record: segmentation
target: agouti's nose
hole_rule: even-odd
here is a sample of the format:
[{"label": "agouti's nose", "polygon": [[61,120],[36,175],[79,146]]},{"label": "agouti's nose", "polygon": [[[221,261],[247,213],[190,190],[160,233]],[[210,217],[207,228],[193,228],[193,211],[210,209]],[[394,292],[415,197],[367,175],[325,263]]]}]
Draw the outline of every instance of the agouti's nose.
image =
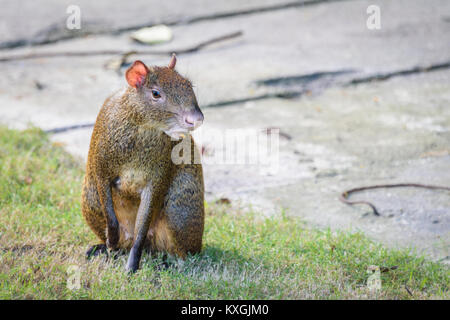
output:
[{"label": "agouti's nose", "polygon": [[202,113],[198,111],[194,111],[185,115],[184,120],[186,126],[192,128],[196,128],[201,125],[204,119],[204,117]]}]

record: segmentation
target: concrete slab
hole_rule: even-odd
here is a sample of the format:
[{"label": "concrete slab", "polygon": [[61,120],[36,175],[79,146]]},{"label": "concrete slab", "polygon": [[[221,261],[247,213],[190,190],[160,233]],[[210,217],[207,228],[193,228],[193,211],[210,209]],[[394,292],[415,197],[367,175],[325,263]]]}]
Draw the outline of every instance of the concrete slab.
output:
[{"label": "concrete slab", "polygon": [[[196,86],[200,105],[207,105],[226,101],[252,98],[289,89],[320,91],[340,80],[341,76],[326,77],[286,86],[256,85],[259,80],[291,76],[306,76],[320,72],[345,72],[342,77],[356,78],[384,72],[392,72],[420,65],[431,65],[450,61],[450,24],[446,19],[446,12],[450,12],[450,2],[441,0],[425,1],[349,1],[325,3],[303,8],[295,8],[173,27],[175,37],[172,43],[153,47],[159,50],[182,48],[216,36],[239,30],[244,31],[242,39],[222,43],[193,54],[187,54],[179,57],[178,70],[189,77]],[[10,100],[4,102],[12,106],[17,97],[51,111],[64,109],[64,124],[94,119],[106,95],[124,85],[123,77],[110,70],[105,70],[103,66],[111,57],[57,58],[0,63],[1,72],[10,76],[0,78],[0,87]],[[0,52],[0,56],[13,53],[112,49],[135,50],[143,49],[142,45],[133,43],[126,34],[118,36],[92,36],[40,47],[24,48]],[[368,4],[380,4],[383,27],[379,30],[368,30],[366,24]],[[168,58],[157,56],[135,56],[150,64],[166,64]],[[39,94],[35,87],[36,80],[45,87],[45,93]]]},{"label": "concrete slab", "polygon": [[187,20],[198,17],[207,16],[213,14],[222,14],[237,11],[250,10],[263,7],[275,7],[287,2],[282,0],[251,0],[243,2],[236,0],[223,1],[212,3],[206,0],[175,1],[177,2],[149,0],[134,0],[131,4],[121,1],[99,0],[95,1],[83,0],[74,1],[68,0],[61,0],[57,1],[47,0],[36,2],[29,2],[25,5],[17,1],[1,0],[0,5],[2,9],[0,13],[0,47],[7,42],[13,42],[19,40],[30,42],[47,39],[51,40],[55,37],[70,36],[72,32],[76,34],[77,30],[65,30],[66,21],[69,16],[68,7],[75,5],[80,8],[82,21],[80,33],[90,33],[109,32],[140,25],[164,23]]}]

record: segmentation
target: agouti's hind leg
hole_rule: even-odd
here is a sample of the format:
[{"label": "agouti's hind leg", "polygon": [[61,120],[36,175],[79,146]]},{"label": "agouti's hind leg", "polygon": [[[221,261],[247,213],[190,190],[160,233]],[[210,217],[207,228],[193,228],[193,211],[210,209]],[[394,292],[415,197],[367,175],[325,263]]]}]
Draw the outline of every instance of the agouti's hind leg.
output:
[{"label": "agouti's hind leg", "polygon": [[84,218],[91,229],[94,232],[101,242],[101,244],[96,245],[97,247],[106,243],[106,220],[102,212],[100,202],[97,191],[94,185],[90,183],[86,178],[85,182],[83,186],[82,195],[82,213]]},{"label": "agouti's hind leg", "polygon": [[157,247],[162,245],[166,247],[167,251],[184,259],[188,253],[194,254],[201,251],[204,225],[204,200],[203,193],[204,189],[201,165],[186,165],[178,168],[165,199],[163,213],[160,221],[156,224],[155,237]]}]

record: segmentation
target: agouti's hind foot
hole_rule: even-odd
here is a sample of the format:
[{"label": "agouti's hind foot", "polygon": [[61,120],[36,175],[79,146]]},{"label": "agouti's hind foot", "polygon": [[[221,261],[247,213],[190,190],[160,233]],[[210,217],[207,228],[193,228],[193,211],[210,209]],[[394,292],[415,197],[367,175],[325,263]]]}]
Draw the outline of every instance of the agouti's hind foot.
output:
[{"label": "agouti's hind foot", "polygon": [[106,254],[107,256],[107,246],[104,244],[96,244],[98,245],[94,245],[88,249],[86,253],[86,257],[87,259],[91,259],[93,257],[98,256],[101,254]]},{"label": "agouti's hind foot", "polygon": [[162,261],[162,262],[156,265],[156,270],[159,271],[165,271],[169,269],[172,265],[171,265],[166,261]]}]

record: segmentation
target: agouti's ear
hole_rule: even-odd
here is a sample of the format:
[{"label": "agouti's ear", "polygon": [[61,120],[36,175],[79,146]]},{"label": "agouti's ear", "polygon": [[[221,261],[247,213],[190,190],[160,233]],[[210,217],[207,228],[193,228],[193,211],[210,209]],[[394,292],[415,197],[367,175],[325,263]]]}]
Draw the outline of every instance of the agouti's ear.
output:
[{"label": "agouti's ear", "polygon": [[149,70],[145,64],[141,61],[137,60],[133,64],[126,72],[126,78],[129,85],[135,88],[139,87],[140,86],[144,83],[146,75],[148,74]]},{"label": "agouti's ear", "polygon": [[168,65],[168,68],[173,69],[175,68],[176,62],[176,56],[174,52],[172,55],[172,57]]}]

